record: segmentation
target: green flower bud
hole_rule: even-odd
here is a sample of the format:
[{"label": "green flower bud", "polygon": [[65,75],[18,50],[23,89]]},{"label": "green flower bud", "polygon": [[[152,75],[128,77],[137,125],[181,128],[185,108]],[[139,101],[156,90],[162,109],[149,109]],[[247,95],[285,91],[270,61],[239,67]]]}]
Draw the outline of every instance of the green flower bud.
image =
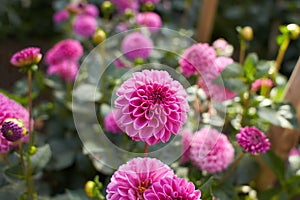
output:
[{"label": "green flower bud", "polygon": [[253,30],[250,26],[246,26],[242,29],[241,33],[241,37],[242,36],[244,40],[248,41],[252,40],[253,36]]},{"label": "green flower bud", "polygon": [[287,25],[287,27],[290,38],[295,40],[296,39],[297,39],[300,33],[300,27],[296,24],[291,24]]},{"label": "green flower bud", "polygon": [[113,4],[109,1],[104,1],[101,6],[101,10],[105,15],[109,15],[113,10]]},{"label": "green flower bud", "polygon": [[96,186],[95,182],[91,181],[87,181],[85,185],[85,191],[87,196],[91,198],[97,197],[96,196],[96,191],[95,193],[96,187]]},{"label": "green flower bud", "polygon": [[37,151],[37,147],[35,146],[31,146],[28,151],[28,152],[30,155],[34,155]]},{"label": "green flower bud", "polygon": [[94,43],[97,44],[99,44],[103,42],[106,38],[106,34],[103,30],[98,28],[94,34],[92,38]]}]

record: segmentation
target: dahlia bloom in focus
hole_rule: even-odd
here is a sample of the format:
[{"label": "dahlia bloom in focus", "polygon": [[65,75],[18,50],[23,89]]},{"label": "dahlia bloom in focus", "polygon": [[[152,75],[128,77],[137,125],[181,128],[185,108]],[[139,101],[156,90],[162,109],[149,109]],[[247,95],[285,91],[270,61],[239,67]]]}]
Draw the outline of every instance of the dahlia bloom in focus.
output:
[{"label": "dahlia bloom in focus", "polygon": [[162,24],[161,18],[157,13],[153,12],[143,12],[136,15],[136,17],[137,24],[141,25],[139,26],[144,26],[149,28],[149,31],[154,32],[156,32],[161,28]]},{"label": "dahlia bloom in focus", "polygon": [[92,4],[87,4],[84,9],[83,14],[86,15],[90,16],[95,18],[98,17],[99,13],[99,11],[97,7],[98,6],[96,6]]},{"label": "dahlia bloom in focus", "polygon": [[42,57],[42,55],[40,52],[40,48],[30,47],[28,48],[26,48],[18,52],[13,55],[10,61],[11,64],[17,67],[24,67],[39,63]]},{"label": "dahlia bloom in focus", "polygon": [[183,178],[179,178],[175,176],[173,177],[167,177],[162,179],[158,182],[154,183],[151,187],[144,192],[144,199],[147,200],[169,200],[167,199],[174,200],[172,199],[177,200],[177,199],[184,200],[200,200],[201,194],[200,190],[195,190],[195,185],[191,182],[189,182]]},{"label": "dahlia bloom in focus", "polygon": [[190,77],[192,74],[196,74],[198,72],[201,74],[205,72],[206,72],[207,68],[211,68],[213,65],[216,58],[216,53],[214,49],[206,43],[199,43],[193,45],[184,51],[184,53],[182,57],[179,62],[181,69],[181,70],[186,77]]},{"label": "dahlia bloom in focus", "polygon": [[3,137],[9,141],[13,142],[17,141],[23,137],[27,132],[27,131],[25,127],[24,123],[16,119],[12,118],[6,118],[2,124],[1,130]]},{"label": "dahlia bloom in focus", "polygon": [[116,134],[117,133],[122,133],[122,131],[118,126],[115,119],[115,111],[111,111],[104,119],[104,127],[106,131],[111,132]]},{"label": "dahlia bloom in focus", "polygon": [[139,32],[133,32],[128,35],[123,39],[121,47],[122,51],[122,52],[129,60],[133,61],[138,58],[140,58],[145,59],[149,57],[153,47],[153,43],[152,40],[143,34]]},{"label": "dahlia bloom in focus", "polygon": [[252,154],[263,153],[270,149],[270,144],[269,140],[264,133],[255,127],[254,126],[250,127],[246,126],[246,127],[240,129],[240,134],[239,132],[236,136],[238,144],[242,147],[245,152],[248,152]]},{"label": "dahlia bloom in focus", "polygon": [[137,72],[133,73],[133,77],[124,82],[117,91],[117,95],[118,97],[115,102],[116,109],[116,119],[119,126],[122,130],[134,140],[137,141],[141,140],[150,145],[156,144],[161,141],[164,143],[170,139],[172,133],[174,134],[178,134],[186,120],[189,109],[186,92],[182,85],[177,81],[174,81],[166,71],[150,70],[144,70],[141,72]]},{"label": "dahlia bloom in focus", "polygon": [[50,65],[47,70],[47,74],[50,75],[54,74],[57,75],[63,79],[63,80],[68,81],[74,81],[77,75],[78,71],[78,63],[74,61],[70,60],[65,60],[61,62],[56,64]]},{"label": "dahlia bloom in focus", "polygon": [[111,0],[111,1],[115,6],[118,11],[118,12],[123,13],[125,13],[126,9],[129,9],[133,11],[133,12],[137,12],[139,8],[139,4],[138,0]]},{"label": "dahlia bloom in focus", "polygon": [[106,200],[119,200],[121,199],[125,200],[138,199],[143,199],[143,193],[155,183],[166,177],[173,177],[174,175],[173,171],[166,165],[160,161],[154,158],[150,158],[144,157],[146,158],[135,158],[131,160],[125,164],[119,167],[119,168],[113,175],[110,182],[107,187],[107,193]]},{"label": "dahlia bloom in focus", "polygon": [[267,86],[265,87],[271,88],[273,85],[273,83],[271,79],[267,78],[262,78],[258,79],[252,83],[251,89],[253,92],[257,92],[262,86]]},{"label": "dahlia bloom in focus", "polygon": [[67,20],[69,17],[69,12],[66,10],[59,10],[61,11],[57,11],[53,16],[53,20],[55,24],[56,22],[56,24]]},{"label": "dahlia bloom in focus", "polygon": [[234,149],[232,145],[225,135],[221,133],[215,129],[209,128],[203,128],[195,133],[191,144],[190,151],[190,159],[195,166],[202,170],[207,172],[212,173],[220,172],[226,169],[233,160],[234,158]]},{"label": "dahlia bloom in focus", "polygon": [[59,63],[65,60],[67,60],[78,61],[83,54],[83,48],[79,41],[72,39],[65,39],[67,40],[63,40],[54,45],[54,47],[49,50],[46,54],[46,61],[48,65],[58,64]]},{"label": "dahlia bloom in focus", "polygon": [[92,36],[95,32],[97,28],[98,24],[96,19],[94,17],[87,15],[79,15],[77,16],[76,16],[73,27],[76,34],[83,37],[88,37]]}]

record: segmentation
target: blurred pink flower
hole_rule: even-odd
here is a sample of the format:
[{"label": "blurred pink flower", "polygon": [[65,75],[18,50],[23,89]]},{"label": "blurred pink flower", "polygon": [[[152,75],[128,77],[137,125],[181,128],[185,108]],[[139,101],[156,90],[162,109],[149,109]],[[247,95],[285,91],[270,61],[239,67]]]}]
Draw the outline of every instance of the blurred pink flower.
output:
[{"label": "blurred pink flower", "polygon": [[161,27],[162,26],[162,22],[161,18],[157,13],[153,12],[142,12],[137,14],[136,17],[137,24],[141,25],[139,26],[144,26],[149,28],[149,31],[153,32],[157,32]]},{"label": "blurred pink flower", "polygon": [[190,159],[195,166],[202,170],[207,172],[212,173],[220,172],[226,169],[233,160],[234,158],[234,148],[230,142],[227,138],[227,136],[212,128],[204,128],[194,133],[194,134],[190,149]]},{"label": "blurred pink flower", "polygon": [[42,57],[42,55],[40,52],[40,48],[30,47],[29,47],[15,53],[10,60],[10,63],[15,66],[18,67],[23,67],[28,66],[39,63]]},{"label": "blurred pink flower", "polygon": [[190,77],[193,74],[195,74],[200,73],[202,76],[202,73],[206,72],[207,69],[211,68],[214,64],[216,57],[216,53],[214,49],[206,43],[199,43],[193,45],[184,51],[184,53],[181,58],[179,62],[181,69],[181,70],[186,77]]},{"label": "blurred pink flower", "polygon": [[187,118],[187,113],[189,110],[189,106],[187,102],[187,95],[185,90],[179,82],[173,80],[169,74],[165,71],[151,70],[144,70],[141,72],[137,72],[133,73],[133,77],[125,81],[117,91],[117,95],[118,97],[115,102],[115,105],[117,109],[116,116],[117,123],[122,130],[134,140],[138,141],[141,140],[150,145],[156,144],[161,141],[164,143],[170,139],[172,133],[174,134],[178,134]]},{"label": "blurred pink flower", "polygon": [[104,127],[106,131],[111,132],[116,134],[118,133],[122,133],[122,131],[117,124],[115,118],[115,112],[114,110],[109,113],[109,114],[105,116],[104,121]]},{"label": "blurred pink flower", "polygon": [[10,144],[8,143],[11,143],[7,141],[9,140],[7,140],[1,135],[0,136],[0,153],[7,153],[10,149]]},{"label": "blurred pink flower", "polygon": [[221,38],[218,39],[213,42],[213,46],[218,56],[223,56],[228,57],[232,56],[233,52],[234,49],[232,45],[229,44],[225,39]]},{"label": "blurred pink flower", "polygon": [[96,19],[94,17],[87,15],[79,15],[75,17],[74,24],[73,23],[74,32],[78,35],[84,37],[88,37],[92,36],[95,32],[97,28],[98,24]]},{"label": "blurred pink flower", "polygon": [[48,51],[46,54],[46,61],[48,65],[52,65],[57,64],[65,60],[67,60],[78,61],[83,54],[83,48],[79,41],[72,39],[65,39],[67,40],[63,40],[54,45],[54,47],[49,50]]},{"label": "blurred pink flower", "polygon": [[121,199],[126,200],[136,199],[136,200],[140,199],[142,200],[144,191],[149,188],[155,183],[166,177],[173,177],[174,175],[173,171],[166,165],[160,161],[154,158],[149,158],[135,158],[131,160],[125,164],[119,167],[119,168],[113,175],[110,182],[107,187],[107,193],[106,200],[119,200]]},{"label": "blurred pink flower", "polygon": [[123,39],[121,49],[122,49],[122,53],[130,60],[133,61],[137,58],[140,58],[145,59],[149,57],[153,47],[153,43],[152,40],[143,34],[139,32],[132,32]]},{"label": "blurred pink flower", "polygon": [[83,14],[86,15],[90,16],[95,18],[98,17],[99,13],[99,9],[97,8],[98,7],[92,4],[87,4],[84,8]]},{"label": "blurred pink flower", "polygon": [[182,154],[181,163],[182,164],[186,163],[189,159],[190,150],[190,146],[193,138],[193,134],[189,131],[187,130],[183,130],[182,135],[182,142],[183,150]]},{"label": "blurred pink flower", "polygon": [[196,190],[195,185],[191,182],[189,182],[185,179],[174,176],[172,177],[166,177],[155,183],[153,183],[151,187],[144,192],[144,199],[147,200],[178,200],[176,199],[185,200],[200,200],[201,194],[200,190]]},{"label": "blurred pink flower", "polygon": [[270,149],[270,144],[269,140],[264,133],[255,127],[254,126],[250,127],[246,126],[246,127],[240,129],[240,131],[236,136],[238,144],[242,147],[245,152],[248,152],[252,154],[263,153],[264,153]]},{"label": "blurred pink flower", "polygon": [[54,13],[53,18],[54,23],[56,23],[56,24],[67,20],[69,17],[69,12],[67,10],[63,9],[63,10],[58,11]]},{"label": "blurred pink flower", "polygon": [[138,0],[142,3],[150,3],[155,4],[159,2],[161,0]]},{"label": "blurred pink flower", "polygon": [[115,6],[118,11],[118,12],[123,13],[125,13],[126,9],[129,9],[133,11],[133,12],[137,12],[139,8],[139,4],[138,0],[111,0],[111,1]]},{"label": "blurred pink flower", "polygon": [[78,63],[75,61],[69,60],[65,60],[56,64],[50,65],[47,70],[47,74],[49,75],[54,74],[62,78],[63,80],[68,81],[74,81],[77,75],[78,71]]},{"label": "blurred pink flower", "polygon": [[123,61],[119,58],[118,58],[114,60],[114,65],[118,68],[131,68],[131,66]]},{"label": "blurred pink flower", "polygon": [[255,80],[252,84],[251,89],[253,92],[257,92],[263,85],[269,87],[267,88],[271,88],[273,85],[273,81],[271,79],[267,78],[262,78]]}]

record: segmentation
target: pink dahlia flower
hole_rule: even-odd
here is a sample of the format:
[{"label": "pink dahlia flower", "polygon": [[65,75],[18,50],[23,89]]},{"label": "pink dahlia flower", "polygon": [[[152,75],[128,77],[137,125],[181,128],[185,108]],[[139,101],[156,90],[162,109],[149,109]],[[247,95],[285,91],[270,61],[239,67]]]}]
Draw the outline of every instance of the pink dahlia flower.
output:
[{"label": "pink dahlia flower", "polygon": [[74,61],[70,60],[65,60],[61,62],[56,64],[50,65],[47,70],[47,74],[49,75],[54,74],[62,78],[63,80],[68,81],[74,81],[77,75],[78,71],[78,63]]},{"label": "pink dahlia flower", "polygon": [[106,131],[111,132],[116,134],[118,133],[122,133],[122,131],[117,124],[115,118],[115,112],[114,110],[112,111],[105,117],[104,122],[104,127]]},{"label": "pink dahlia flower", "polygon": [[67,40],[63,40],[54,45],[54,47],[49,50],[46,54],[46,61],[48,65],[52,65],[57,64],[65,60],[67,60],[78,61],[83,54],[83,48],[79,41],[72,39],[65,39]]},{"label": "pink dahlia flower", "polygon": [[97,7],[98,6],[96,6],[92,4],[87,4],[84,9],[83,13],[84,15],[88,15],[95,18],[98,17],[99,13],[99,11]]},{"label": "pink dahlia flower", "polygon": [[267,78],[262,78],[258,79],[252,83],[251,89],[253,92],[257,92],[263,85],[269,87],[267,88],[271,88],[273,85],[273,83],[271,79]]},{"label": "pink dahlia flower", "polygon": [[139,8],[139,4],[138,0],[111,0],[111,1],[115,6],[118,11],[118,12],[123,13],[125,13],[126,9],[129,9],[133,11],[133,12],[137,12]]},{"label": "pink dahlia flower", "polygon": [[98,24],[96,19],[94,17],[87,15],[80,15],[76,16],[73,26],[75,33],[80,36],[84,37],[88,37],[92,36],[95,32],[97,28]]},{"label": "pink dahlia flower", "polygon": [[0,136],[0,153],[5,153],[9,151],[10,149],[10,142],[7,140],[1,135]]},{"label": "pink dahlia flower", "polygon": [[141,72],[135,72],[132,77],[123,83],[117,91],[117,95],[118,97],[115,102],[115,105],[117,109],[116,116],[117,123],[122,130],[134,140],[138,141],[141,140],[150,145],[156,144],[161,141],[165,143],[170,139],[172,133],[174,134],[178,134],[187,118],[187,113],[189,109],[186,92],[182,86],[178,81],[174,81],[166,71],[150,70],[144,70]]},{"label": "pink dahlia flower", "polygon": [[[29,129],[29,114],[27,110],[18,103],[13,100],[12,100],[0,93],[0,127],[1,127],[6,119],[13,118],[24,122],[24,124],[27,130]],[[7,145],[12,145],[12,143],[6,140],[3,136],[3,134],[1,130],[0,131],[0,136],[4,138],[1,138],[0,141],[0,151],[1,153],[1,149],[7,149],[3,147]],[[22,141],[26,141],[28,138],[28,134],[22,137]],[[32,123],[33,126],[33,120],[31,123]]]},{"label": "pink dahlia flower", "polygon": [[150,3],[155,4],[159,2],[161,0],[138,0],[142,3]]},{"label": "pink dahlia flower", "polygon": [[53,19],[54,23],[58,24],[59,23],[65,21],[69,18],[69,12],[66,10],[65,9],[55,12],[54,16],[53,14]]},{"label": "pink dahlia flower", "polygon": [[183,130],[182,135],[182,141],[183,151],[181,161],[182,164],[186,163],[189,159],[190,150],[190,146],[193,138],[193,134],[191,132],[187,130]]},{"label": "pink dahlia flower", "polygon": [[18,52],[13,55],[10,61],[11,64],[17,67],[23,67],[28,66],[39,63],[42,57],[42,55],[40,52],[40,48],[30,47],[28,48],[26,48]]},{"label": "pink dahlia flower", "polygon": [[190,151],[190,159],[195,166],[204,171],[211,173],[221,172],[227,168],[229,164],[233,161],[234,157],[234,149],[232,145],[225,135],[212,128],[204,128],[194,134],[193,140],[191,144]]},{"label": "pink dahlia flower", "polygon": [[25,134],[26,136],[27,130],[23,122],[18,120],[14,118],[7,118],[2,124],[1,130],[3,137],[9,141],[13,142],[17,141],[23,137]]},{"label": "pink dahlia flower", "polygon": [[162,179],[158,182],[152,184],[151,188],[147,189],[144,193],[144,199],[147,200],[178,200],[176,199],[185,200],[200,200],[201,194],[200,190],[195,190],[195,185],[191,182],[189,182],[183,178],[179,178],[175,176],[173,177],[166,177]]},{"label": "pink dahlia flower", "polygon": [[230,89],[224,88],[225,87],[212,83],[226,67],[228,65],[233,63],[233,59],[226,57],[219,57],[217,58],[216,58],[214,63],[211,67],[206,69],[204,73],[200,76],[198,80],[198,84],[205,92],[207,96],[208,96],[215,101],[220,102],[232,99],[236,96],[236,93],[229,90]]},{"label": "pink dahlia flower", "polygon": [[145,59],[149,57],[151,52],[153,48],[153,44],[152,40],[143,34],[139,32],[133,32],[128,35],[123,39],[121,49],[122,49],[122,53],[130,60],[133,61],[138,58],[140,58]]},{"label": "pink dahlia flower", "polygon": [[184,51],[184,53],[182,57],[179,62],[182,71],[185,75],[185,76],[189,77],[193,74],[195,74],[198,72],[201,74],[206,72],[207,70],[213,66],[216,58],[216,53],[213,47],[210,46],[206,43],[199,43],[193,45]]},{"label": "pink dahlia flower", "polygon": [[248,152],[252,154],[263,153],[270,149],[270,144],[269,140],[264,133],[255,127],[254,126],[250,127],[246,126],[246,127],[240,129],[240,134],[239,132],[236,136],[238,144],[242,147],[245,152]]},{"label": "pink dahlia flower", "polygon": [[138,23],[141,27],[142,26],[148,27],[151,32],[156,32],[160,29],[162,25],[162,21],[160,16],[157,13],[153,12],[143,12],[136,15],[136,17],[137,25]]},{"label": "pink dahlia flower", "polygon": [[218,39],[213,42],[213,46],[218,56],[223,56],[228,57],[232,56],[233,50],[234,50],[232,45],[229,44],[225,39],[221,38]]},{"label": "pink dahlia flower", "polygon": [[166,177],[173,177],[174,175],[173,171],[166,165],[160,161],[154,158],[134,158],[125,164],[119,167],[119,168],[113,175],[110,182],[107,187],[107,193],[106,200],[119,200],[121,199],[126,200],[130,200],[134,199],[136,200],[140,199],[142,200],[144,191],[151,187],[155,183]]}]

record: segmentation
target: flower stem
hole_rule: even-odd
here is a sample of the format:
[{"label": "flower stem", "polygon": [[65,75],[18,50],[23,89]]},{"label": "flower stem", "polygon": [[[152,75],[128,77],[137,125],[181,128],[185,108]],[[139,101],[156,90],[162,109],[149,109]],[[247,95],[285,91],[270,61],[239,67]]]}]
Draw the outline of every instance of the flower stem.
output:
[{"label": "flower stem", "polygon": [[24,175],[24,177],[26,173],[26,169],[24,159],[23,151],[22,144],[22,140],[20,140],[19,143],[19,152],[20,156],[21,166],[23,170]]},{"label": "flower stem", "polygon": [[144,148],[144,157],[148,157],[148,152],[149,146],[146,142]]},{"label": "flower stem", "polygon": [[273,80],[275,80],[275,78],[280,68],[283,58],[288,47],[290,42],[290,40],[287,36],[287,39],[286,37],[280,46],[277,57],[275,63],[275,68],[271,75]]},{"label": "flower stem", "polygon": [[246,154],[242,152],[239,156],[234,162],[229,169],[220,180],[222,180],[219,182],[222,182],[228,178],[228,177],[237,166],[244,156]]},{"label": "flower stem", "polygon": [[241,122],[240,124],[242,125],[240,126],[244,126],[245,124],[246,119],[248,114],[250,102],[250,93],[248,89],[243,95],[242,100],[243,98],[243,112]]},{"label": "flower stem", "polygon": [[242,39],[240,41],[240,50],[239,55],[240,53],[239,57],[239,61],[241,65],[244,63],[245,56],[246,46],[245,41],[246,40]]}]

